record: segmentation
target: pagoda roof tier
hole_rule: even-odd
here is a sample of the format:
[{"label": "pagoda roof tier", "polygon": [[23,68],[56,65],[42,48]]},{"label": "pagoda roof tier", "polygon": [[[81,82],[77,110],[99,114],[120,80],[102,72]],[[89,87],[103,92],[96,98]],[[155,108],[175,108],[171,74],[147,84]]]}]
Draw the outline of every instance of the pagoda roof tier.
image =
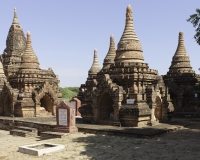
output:
[{"label": "pagoda roof tier", "polygon": [[126,21],[124,31],[118,44],[115,61],[116,63],[123,62],[144,62],[144,59],[142,53],[143,52],[142,49],[141,44],[138,38],[134,29],[133,23],[132,8],[129,4],[126,10]]}]

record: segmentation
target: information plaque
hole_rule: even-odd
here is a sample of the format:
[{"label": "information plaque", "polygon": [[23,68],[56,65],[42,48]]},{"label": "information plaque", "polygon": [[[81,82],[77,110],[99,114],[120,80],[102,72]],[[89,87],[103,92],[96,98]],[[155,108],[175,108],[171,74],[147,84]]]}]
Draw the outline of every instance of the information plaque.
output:
[{"label": "information plaque", "polygon": [[67,121],[67,109],[58,109],[59,114],[58,119],[59,117],[59,125],[67,126],[68,122]]},{"label": "information plaque", "polygon": [[127,101],[127,104],[134,104],[135,99],[127,99],[126,103]]}]

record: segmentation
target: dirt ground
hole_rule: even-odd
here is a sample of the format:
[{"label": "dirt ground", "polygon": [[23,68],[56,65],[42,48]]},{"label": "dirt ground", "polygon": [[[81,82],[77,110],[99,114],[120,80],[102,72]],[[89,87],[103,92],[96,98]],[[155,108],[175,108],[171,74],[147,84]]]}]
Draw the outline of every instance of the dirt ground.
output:
[{"label": "dirt ground", "polygon": [[9,135],[9,131],[0,130],[0,160],[35,160],[33,159],[42,160],[62,160],[66,159],[73,160],[92,159],[103,160],[144,160],[196,160],[200,159],[200,122],[196,122],[195,124],[191,125],[187,128],[171,132],[152,138],[137,138],[129,137],[115,136],[92,134],[76,133],[70,135],[64,139],[54,139],[45,140],[43,141],[48,142],[66,145],[64,150],[48,154],[38,157],[25,154],[18,152],[18,146],[19,146],[41,142],[39,138],[30,138],[18,137]]}]

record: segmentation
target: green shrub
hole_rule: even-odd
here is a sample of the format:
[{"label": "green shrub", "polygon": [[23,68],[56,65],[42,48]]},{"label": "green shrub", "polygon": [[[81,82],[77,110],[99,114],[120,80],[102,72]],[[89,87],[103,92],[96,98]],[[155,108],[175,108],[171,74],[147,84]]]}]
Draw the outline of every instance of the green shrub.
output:
[{"label": "green shrub", "polygon": [[80,92],[79,91],[79,87],[67,87],[68,89],[76,93]]},{"label": "green shrub", "polygon": [[62,98],[67,100],[71,100],[72,98],[78,94],[79,88],[80,87],[69,87],[61,88],[60,86],[60,91],[62,94]]}]

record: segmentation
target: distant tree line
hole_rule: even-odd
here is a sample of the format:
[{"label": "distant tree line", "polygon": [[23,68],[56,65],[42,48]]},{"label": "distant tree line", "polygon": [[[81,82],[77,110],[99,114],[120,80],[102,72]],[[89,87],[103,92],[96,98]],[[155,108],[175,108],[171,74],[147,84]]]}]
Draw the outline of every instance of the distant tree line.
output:
[{"label": "distant tree line", "polygon": [[60,87],[60,91],[62,94],[62,98],[66,100],[70,100],[75,96],[78,94],[79,88],[80,87],[63,87],[65,88]]}]

